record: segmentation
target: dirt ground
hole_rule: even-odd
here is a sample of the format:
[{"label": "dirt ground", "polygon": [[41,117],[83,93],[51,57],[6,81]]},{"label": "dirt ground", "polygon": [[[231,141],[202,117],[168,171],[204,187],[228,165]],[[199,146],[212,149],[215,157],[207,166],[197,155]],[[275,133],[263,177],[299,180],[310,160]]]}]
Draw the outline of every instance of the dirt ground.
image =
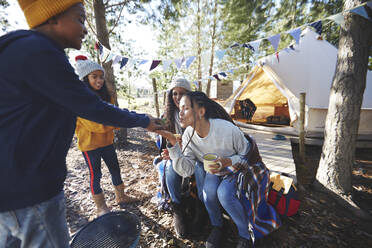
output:
[{"label": "dirt ground", "polygon": [[[164,247],[205,247],[204,243],[210,228],[208,223],[200,236],[181,239],[176,237],[172,224],[172,214],[158,209],[155,199],[158,183],[157,171],[152,164],[153,158],[158,155],[153,135],[140,128],[128,129],[128,140],[126,144],[116,141],[117,154],[121,168],[121,172],[127,193],[141,200],[137,203],[128,206],[127,210],[139,216],[141,220],[141,234],[138,247],[149,247],[153,248]],[[359,247],[372,247],[372,221],[368,221],[359,219],[339,205],[331,198],[325,194],[310,189],[300,190],[301,206],[298,214],[283,221],[281,228],[263,239],[256,242],[256,247]],[[68,175],[65,185],[65,192],[67,204],[67,220],[71,234],[74,234],[94,217],[95,211],[89,188],[89,177],[88,170],[82,155],[76,146],[76,140],[74,139],[67,157]],[[359,206],[372,214],[372,161],[359,161],[355,166],[353,174],[354,199]],[[121,210],[114,200],[114,194],[109,174],[107,168],[103,165],[103,175],[101,183],[109,206],[114,210]],[[236,228],[231,222],[227,221],[223,246],[228,248],[236,246]]]},{"label": "dirt ground", "polygon": [[[153,137],[141,128],[128,130],[128,144],[117,144],[117,152],[123,179],[129,194],[138,198],[141,201],[126,208],[140,217],[142,229],[139,243],[139,247],[204,247],[204,241],[208,234],[208,226],[204,229],[204,233],[200,237],[184,239],[178,239],[175,235],[172,225],[172,217],[170,213],[158,210],[153,197],[156,196],[158,181],[157,173],[151,162],[157,153]],[[285,220],[281,228],[264,239],[258,241],[256,247],[372,247],[372,222],[361,220],[353,216],[324,194],[309,190],[301,193],[302,204],[298,215]],[[67,202],[67,216],[70,232],[73,234],[88,222],[94,215],[94,206],[90,195],[88,170],[81,154],[74,141],[67,157],[68,175],[65,185],[65,191]],[[354,171],[354,186],[359,205],[363,207],[372,213],[372,164],[365,162],[359,164]],[[114,195],[108,170],[103,165],[103,176],[101,184],[106,196],[108,204],[114,210],[120,210],[114,200]],[[234,247],[236,240],[236,229],[230,222],[225,228],[227,234],[224,243],[224,247]]]}]

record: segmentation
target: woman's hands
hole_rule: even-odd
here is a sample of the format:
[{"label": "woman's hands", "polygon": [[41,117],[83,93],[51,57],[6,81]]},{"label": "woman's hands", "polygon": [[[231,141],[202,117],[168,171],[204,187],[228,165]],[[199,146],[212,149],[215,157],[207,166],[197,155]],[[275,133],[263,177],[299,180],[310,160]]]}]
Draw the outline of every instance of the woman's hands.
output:
[{"label": "woman's hands", "polygon": [[169,152],[168,149],[163,149],[161,155],[161,157],[165,160],[170,160]]},{"label": "woman's hands", "polygon": [[219,173],[222,169],[227,167],[232,166],[232,162],[230,158],[224,158],[222,157],[217,159],[215,164],[213,164],[209,165],[210,171],[213,174]]},{"label": "woman's hands", "polygon": [[181,135],[177,134],[172,134],[174,133],[164,130],[156,130],[155,132],[162,136],[162,137],[166,138],[168,142],[172,144],[173,147],[177,142],[181,142]]}]

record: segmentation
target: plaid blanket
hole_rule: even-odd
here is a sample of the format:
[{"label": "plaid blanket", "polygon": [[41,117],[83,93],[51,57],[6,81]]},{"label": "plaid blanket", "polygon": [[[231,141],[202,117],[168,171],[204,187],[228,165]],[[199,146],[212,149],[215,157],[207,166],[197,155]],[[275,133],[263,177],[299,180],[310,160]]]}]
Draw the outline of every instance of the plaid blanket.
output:
[{"label": "plaid blanket", "polygon": [[251,150],[245,155],[243,163],[239,164],[239,171],[237,181],[237,190],[236,195],[241,201],[246,211],[249,221],[248,227],[253,243],[256,238],[260,238],[279,228],[281,224],[280,218],[273,207],[267,203],[268,196],[269,176],[269,171],[263,162],[256,143],[254,139],[248,135],[246,135],[247,140],[251,143]]}]

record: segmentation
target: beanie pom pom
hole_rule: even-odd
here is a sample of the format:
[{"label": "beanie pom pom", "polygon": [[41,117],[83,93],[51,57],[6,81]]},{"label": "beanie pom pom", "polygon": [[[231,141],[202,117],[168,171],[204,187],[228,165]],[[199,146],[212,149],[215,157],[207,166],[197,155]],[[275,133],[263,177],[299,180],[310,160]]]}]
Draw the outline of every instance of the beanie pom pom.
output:
[{"label": "beanie pom pom", "polygon": [[79,55],[75,57],[75,61],[82,60],[87,60],[89,59],[85,56],[83,55]]}]

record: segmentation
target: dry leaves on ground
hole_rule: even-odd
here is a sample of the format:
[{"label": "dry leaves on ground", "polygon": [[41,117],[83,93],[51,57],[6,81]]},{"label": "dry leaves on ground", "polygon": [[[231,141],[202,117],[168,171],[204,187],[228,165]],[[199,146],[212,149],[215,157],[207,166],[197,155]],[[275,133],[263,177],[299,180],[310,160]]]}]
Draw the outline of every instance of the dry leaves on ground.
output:
[{"label": "dry leaves on ground", "polygon": [[[140,217],[142,229],[139,243],[139,247],[204,247],[204,241],[207,237],[209,228],[205,228],[204,232],[199,238],[178,239],[175,235],[172,225],[172,215],[167,212],[159,211],[153,197],[156,196],[158,181],[157,172],[152,164],[152,160],[157,154],[153,135],[140,128],[128,129],[128,144],[117,144],[117,152],[123,180],[126,186],[127,193],[140,199],[138,203],[131,205],[127,209]],[[286,220],[281,228],[257,243],[256,247],[372,247],[372,223],[358,219],[339,206],[326,195],[309,189],[301,192],[302,198],[302,203],[299,214]],[[89,174],[82,155],[75,145],[76,141],[74,139],[67,158],[68,174],[65,186],[65,192],[67,204],[67,217],[70,231],[73,235],[95,215],[94,205],[91,198],[89,187]],[[368,164],[356,170],[355,176],[361,176],[363,180],[359,180],[355,185],[360,188],[366,187],[362,200],[368,205],[371,212],[371,204],[372,167]],[[114,200],[114,194],[108,170],[103,164],[103,174],[101,184],[109,206],[114,210],[120,210]],[[226,232],[223,247],[236,247],[236,227],[229,221],[225,228]]]}]

